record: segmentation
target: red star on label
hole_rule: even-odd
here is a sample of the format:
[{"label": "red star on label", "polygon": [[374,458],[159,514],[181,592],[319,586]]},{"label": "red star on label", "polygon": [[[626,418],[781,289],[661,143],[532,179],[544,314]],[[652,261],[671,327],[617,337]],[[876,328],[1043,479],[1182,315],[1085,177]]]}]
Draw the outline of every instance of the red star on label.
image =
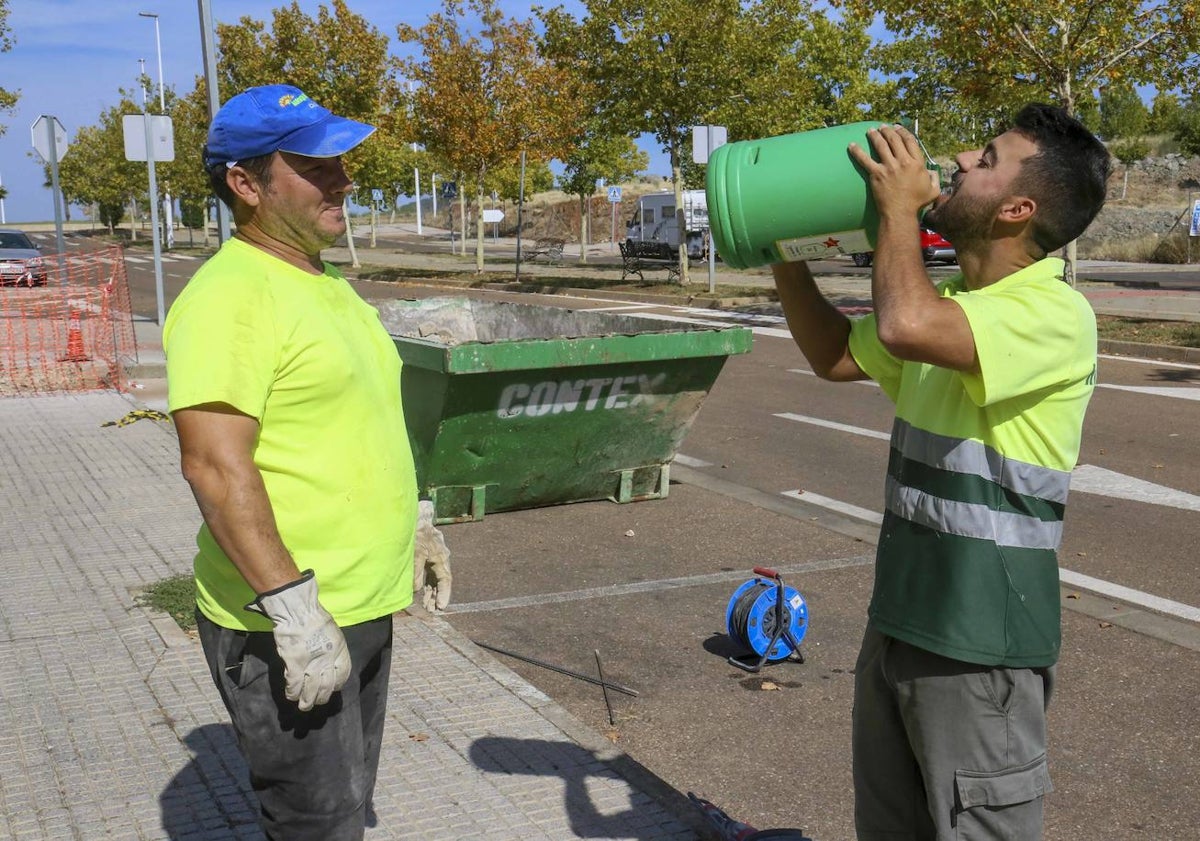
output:
[{"label": "red star on label", "polygon": [[829,248],[837,248],[840,244],[840,240],[831,237],[825,241],[824,245]]}]

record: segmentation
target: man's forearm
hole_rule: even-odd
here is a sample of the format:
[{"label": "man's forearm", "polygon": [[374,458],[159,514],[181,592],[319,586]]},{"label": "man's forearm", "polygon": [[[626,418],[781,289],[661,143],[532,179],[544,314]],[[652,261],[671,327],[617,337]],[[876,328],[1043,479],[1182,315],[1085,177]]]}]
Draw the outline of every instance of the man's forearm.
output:
[{"label": "man's forearm", "polygon": [[915,215],[910,218],[881,218],[872,274],[872,300],[880,336],[885,344],[911,335],[939,300],[924,264],[919,244],[919,224]]},{"label": "man's forearm", "polygon": [[829,302],[819,290],[806,263],[802,262],[773,264],[772,270],[784,314],[791,334],[816,374],[827,379],[859,379],[863,374],[848,353],[849,320]]}]

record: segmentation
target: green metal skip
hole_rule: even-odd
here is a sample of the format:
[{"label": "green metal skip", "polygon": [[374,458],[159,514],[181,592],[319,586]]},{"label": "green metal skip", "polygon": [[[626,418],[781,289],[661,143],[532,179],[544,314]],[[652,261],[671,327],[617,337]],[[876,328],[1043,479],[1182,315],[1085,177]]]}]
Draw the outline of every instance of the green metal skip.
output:
[{"label": "green metal skip", "polygon": [[479,520],[487,513],[598,499],[626,502],[667,497],[670,463],[729,355],[748,352],[753,334],[745,327],[708,327],[589,311],[457,298],[434,298],[419,301],[374,301],[404,363],[402,394],[421,495],[434,501],[437,523]]}]

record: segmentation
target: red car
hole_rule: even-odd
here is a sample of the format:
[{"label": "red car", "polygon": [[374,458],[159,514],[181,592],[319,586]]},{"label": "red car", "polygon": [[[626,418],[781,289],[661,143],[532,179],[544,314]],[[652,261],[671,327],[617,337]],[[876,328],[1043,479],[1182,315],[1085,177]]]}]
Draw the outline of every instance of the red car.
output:
[{"label": "red car", "polygon": [[[925,262],[934,262],[957,263],[957,258],[953,245],[938,233],[931,230],[922,228],[920,232],[922,253]],[[871,266],[873,259],[873,252],[862,252],[850,254],[855,266],[864,267]]]}]

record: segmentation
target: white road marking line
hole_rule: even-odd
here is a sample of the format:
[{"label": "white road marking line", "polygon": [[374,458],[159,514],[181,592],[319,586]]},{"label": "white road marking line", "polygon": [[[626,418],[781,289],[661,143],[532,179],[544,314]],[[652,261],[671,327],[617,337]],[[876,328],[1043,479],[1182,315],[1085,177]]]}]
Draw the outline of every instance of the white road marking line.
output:
[{"label": "white road marking line", "polygon": [[1200,401],[1200,387],[1176,387],[1154,386],[1131,386],[1100,383],[1097,387],[1101,388],[1175,398]]},{"label": "white road marking line", "polygon": [[686,466],[696,468],[712,467],[712,463],[677,453],[672,460]]},{"label": "white road marking line", "polygon": [[882,515],[876,512],[805,490],[798,490],[782,491],[782,495],[804,501],[869,523],[882,524]]},{"label": "white road marking line", "polygon": [[1073,471],[1069,490],[1109,497],[1194,511],[1200,511],[1200,497],[1189,493],[1095,466],[1080,464]]},{"label": "white road marking line", "polygon": [[1200,608],[1156,596],[1069,570],[1060,568],[1060,581],[1069,585],[1112,597],[1163,613],[1200,623]]},{"label": "white road marking line", "polygon": [[890,433],[885,433],[808,416],[791,413],[775,413],[775,417],[813,425],[886,441],[890,441]]},{"label": "white road marking line", "polygon": [[[1060,581],[1066,584],[1187,620],[1200,622],[1200,608],[1160,597],[1060,567]],[[783,491],[784,496],[802,500],[869,523],[878,524],[882,523],[882,514],[807,491]]]},{"label": "white road marking line", "polygon": [[[1072,473],[1071,490],[1114,498],[1173,507],[1185,510],[1200,511],[1200,497],[1192,494],[1091,465],[1078,465]],[[890,440],[889,434],[794,413],[776,413],[776,417],[877,439]]]},{"label": "white road marking line", "polygon": [[[446,608],[446,613],[466,613],[539,606],[613,596],[630,595],[737,581],[743,582],[755,576],[748,568],[744,571],[731,571],[614,585],[562,592],[450,605]],[[771,568],[782,574],[791,574],[842,569],[851,567],[868,565],[874,562],[874,554],[780,566],[772,564]]]},{"label": "white road marking line", "polygon": [[589,311],[608,312],[638,311],[655,307],[655,304],[630,304],[621,306],[599,307],[589,309]]},{"label": "white road marking line", "polygon": [[1141,358],[1100,354],[1098,358],[1118,361],[1158,366],[1193,370],[1200,370],[1200,365],[1185,363],[1180,363],[1158,360]]},{"label": "white road marking line", "polygon": [[[711,319],[688,318],[657,313],[647,313],[638,313],[637,317],[649,319],[714,327],[727,327],[731,326],[728,322]],[[775,328],[752,326],[749,329],[755,334],[783,338],[792,338],[789,331]]]},{"label": "white road marking line", "polygon": [[702,316],[707,315],[734,321],[756,321],[771,324],[786,324],[786,317],[760,313],[748,313],[728,311],[718,311],[714,314],[713,309],[694,307],[676,307],[675,309],[686,314]]},{"label": "white road marking line", "polygon": [[[1153,395],[1200,401],[1200,387],[1142,386],[1134,386],[1100,383],[1096,387]],[[787,369],[788,373],[792,373],[810,376],[816,376],[813,371],[805,369]],[[871,380],[857,380],[856,383],[878,387],[878,383]]]}]

